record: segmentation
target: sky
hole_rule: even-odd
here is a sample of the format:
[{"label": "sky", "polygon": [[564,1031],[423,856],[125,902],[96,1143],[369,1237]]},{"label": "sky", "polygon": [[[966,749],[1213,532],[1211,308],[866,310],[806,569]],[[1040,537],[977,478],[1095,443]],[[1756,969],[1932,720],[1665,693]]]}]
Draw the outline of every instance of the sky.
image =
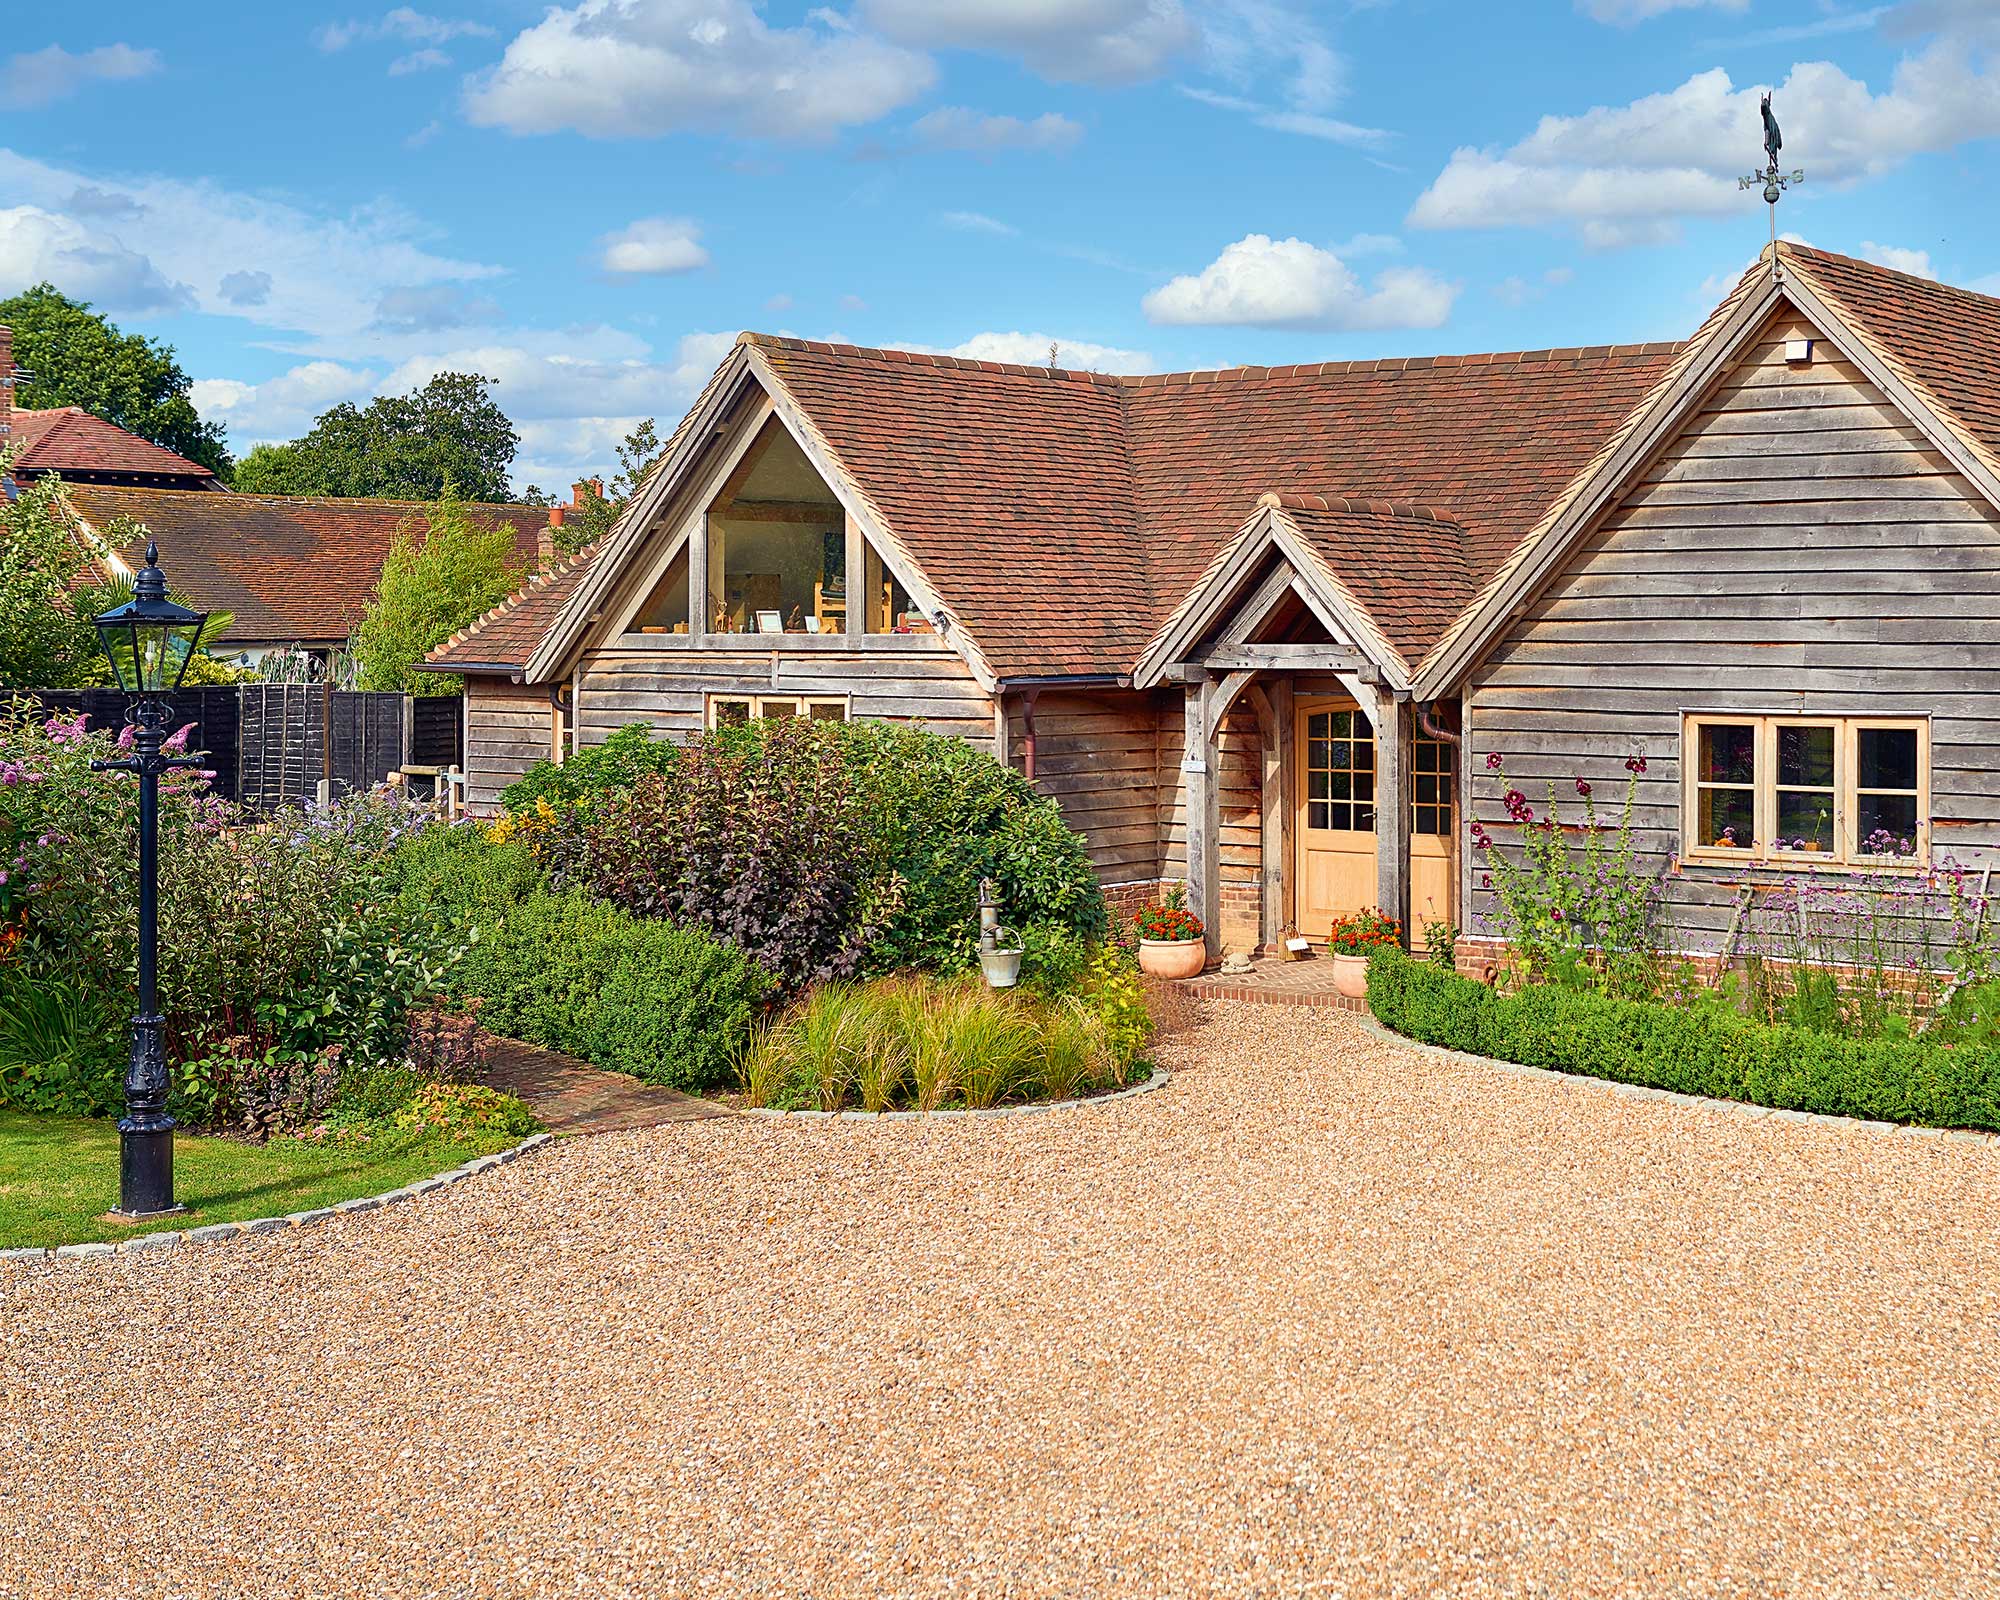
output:
[{"label": "sky", "polygon": [[1769,213],[1735,181],[1763,163],[1758,94],[1774,89],[1787,166],[1807,175],[1779,206],[1779,231],[1821,246],[2000,294],[2000,0],[1353,0],[846,0],[828,7],[732,0],[617,0],[382,9],[318,0],[171,7],[97,0],[9,19],[0,67],[0,295],[44,279],[179,351],[201,412],[226,424],[233,451],[298,435],[328,406],[411,389],[442,369],[484,372],[524,438],[513,481],[553,489],[613,465],[612,444],[646,415],[668,429],[742,329],[985,357],[1134,371],[1645,341],[1689,334],[1768,238]]}]

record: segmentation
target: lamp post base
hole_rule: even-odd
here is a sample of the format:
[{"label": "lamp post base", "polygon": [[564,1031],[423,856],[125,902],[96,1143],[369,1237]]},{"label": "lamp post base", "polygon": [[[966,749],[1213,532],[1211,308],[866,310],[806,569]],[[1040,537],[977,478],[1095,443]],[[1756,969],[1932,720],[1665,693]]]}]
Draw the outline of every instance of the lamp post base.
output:
[{"label": "lamp post base", "polygon": [[162,1115],[163,1128],[151,1124],[154,1119],[125,1118],[120,1121],[120,1198],[114,1214],[124,1217],[147,1217],[170,1214],[185,1210],[173,1198],[173,1122]]}]

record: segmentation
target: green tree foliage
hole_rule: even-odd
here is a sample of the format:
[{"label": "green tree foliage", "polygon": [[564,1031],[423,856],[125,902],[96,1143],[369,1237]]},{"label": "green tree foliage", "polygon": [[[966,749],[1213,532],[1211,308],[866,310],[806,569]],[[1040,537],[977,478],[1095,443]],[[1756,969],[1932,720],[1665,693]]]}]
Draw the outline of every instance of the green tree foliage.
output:
[{"label": "green tree foliage", "polygon": [[86,553],[61,516],[59,482],[53,474],[28,483],[12,503],[0,496],[0,688],[91,686],[102,681],[104,668],[92,622],[75,589],[87,566]]},{"label": "green tree foliage", "polygon": [[450,483],[465,500],[499,502],[509,499],[508,471],[520,441],[514,426],[487,392],[492,380],[477,374],[445,372],[411,395],[378,397],[362,409],[346,402],[320,415],[310,433],[288,444],[258,446],[238,465],[233,483],[238,492],[346,497],[437,499]]},{"label": "green tree foliage", "polygon": [[189,397],[191,382],[171,347],[135,334],[126,334],[84,302],[70,299],[45,281],[0,302],[0,324],[12,328],[15,362],[33,375],[16,393],[16,404],[33,410],[75,405],[229,478],[232,468],[224,427],[200,418]]},{"label": "green tree foliage", "polygon": [[375,593],[361,621],[352,646],[359,689],[437,694],[462,691],[462,681],[417,673],[416,664],[454,632],[482,615],[520,586],[527,576],[515,556],[515,532],[507,523],[488,524],[473,514],[448,477],[442,491],[428,510],[428,530],[419,535],[415,518],[405,521],[396,534]]}]

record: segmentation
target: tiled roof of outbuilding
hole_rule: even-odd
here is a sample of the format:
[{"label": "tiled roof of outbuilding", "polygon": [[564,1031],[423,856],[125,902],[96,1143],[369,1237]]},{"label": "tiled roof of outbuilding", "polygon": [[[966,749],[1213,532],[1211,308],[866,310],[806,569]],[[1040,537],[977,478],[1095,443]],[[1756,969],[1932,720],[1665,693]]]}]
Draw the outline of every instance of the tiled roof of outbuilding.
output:
[{"label": "tiled roof of outbuilding", "polygon": [[[121,515],[146,526],[159,541],[163,563],[175,587],[210,608],[231,610],[235,620],[225,642],[248,645],[338,641],[347,637],[371,599],[396,530],[406,522],[426,530],[426,502],[341,498],[272,497],[67,483],[64,497],[92,530],[103,530]],[[486,521],[514,527],[516,556],[532,569],[547,510],[525,505],[470,503],[466,510]],[[130,541],[118,552],[130,565],[142,559],[143,541]]]},{"label": "tiled roof of outbuilding", "polygon": [[209,468],[156,445],[76,406],[41,410],[15,409],[10,412],[11,431],[4,443],[19,450],[11,469],[18,478],[52,471],[67,476],[79,474],[139,475],[187,480],[189,488],[214,476]]},{"label": "tiled roof of outbuilding", "polygon": [[489,671],[519,672],[597,557],[598,547],[592,545],[550,573],[537,575],[507,599],[452,636],[430,653],[420,669],[442,672]]}]

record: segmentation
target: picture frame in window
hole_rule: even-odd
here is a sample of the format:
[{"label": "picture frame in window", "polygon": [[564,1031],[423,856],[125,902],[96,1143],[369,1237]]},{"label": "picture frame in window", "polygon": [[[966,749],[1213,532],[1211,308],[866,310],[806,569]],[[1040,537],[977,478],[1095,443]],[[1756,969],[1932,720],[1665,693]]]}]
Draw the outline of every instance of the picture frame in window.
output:
[{"label": "picture frame in window", "polygon": [[782,634],[784,630],[782,614],[779,610],[759,610],[754,613],[755,631],[760,634]]}]

